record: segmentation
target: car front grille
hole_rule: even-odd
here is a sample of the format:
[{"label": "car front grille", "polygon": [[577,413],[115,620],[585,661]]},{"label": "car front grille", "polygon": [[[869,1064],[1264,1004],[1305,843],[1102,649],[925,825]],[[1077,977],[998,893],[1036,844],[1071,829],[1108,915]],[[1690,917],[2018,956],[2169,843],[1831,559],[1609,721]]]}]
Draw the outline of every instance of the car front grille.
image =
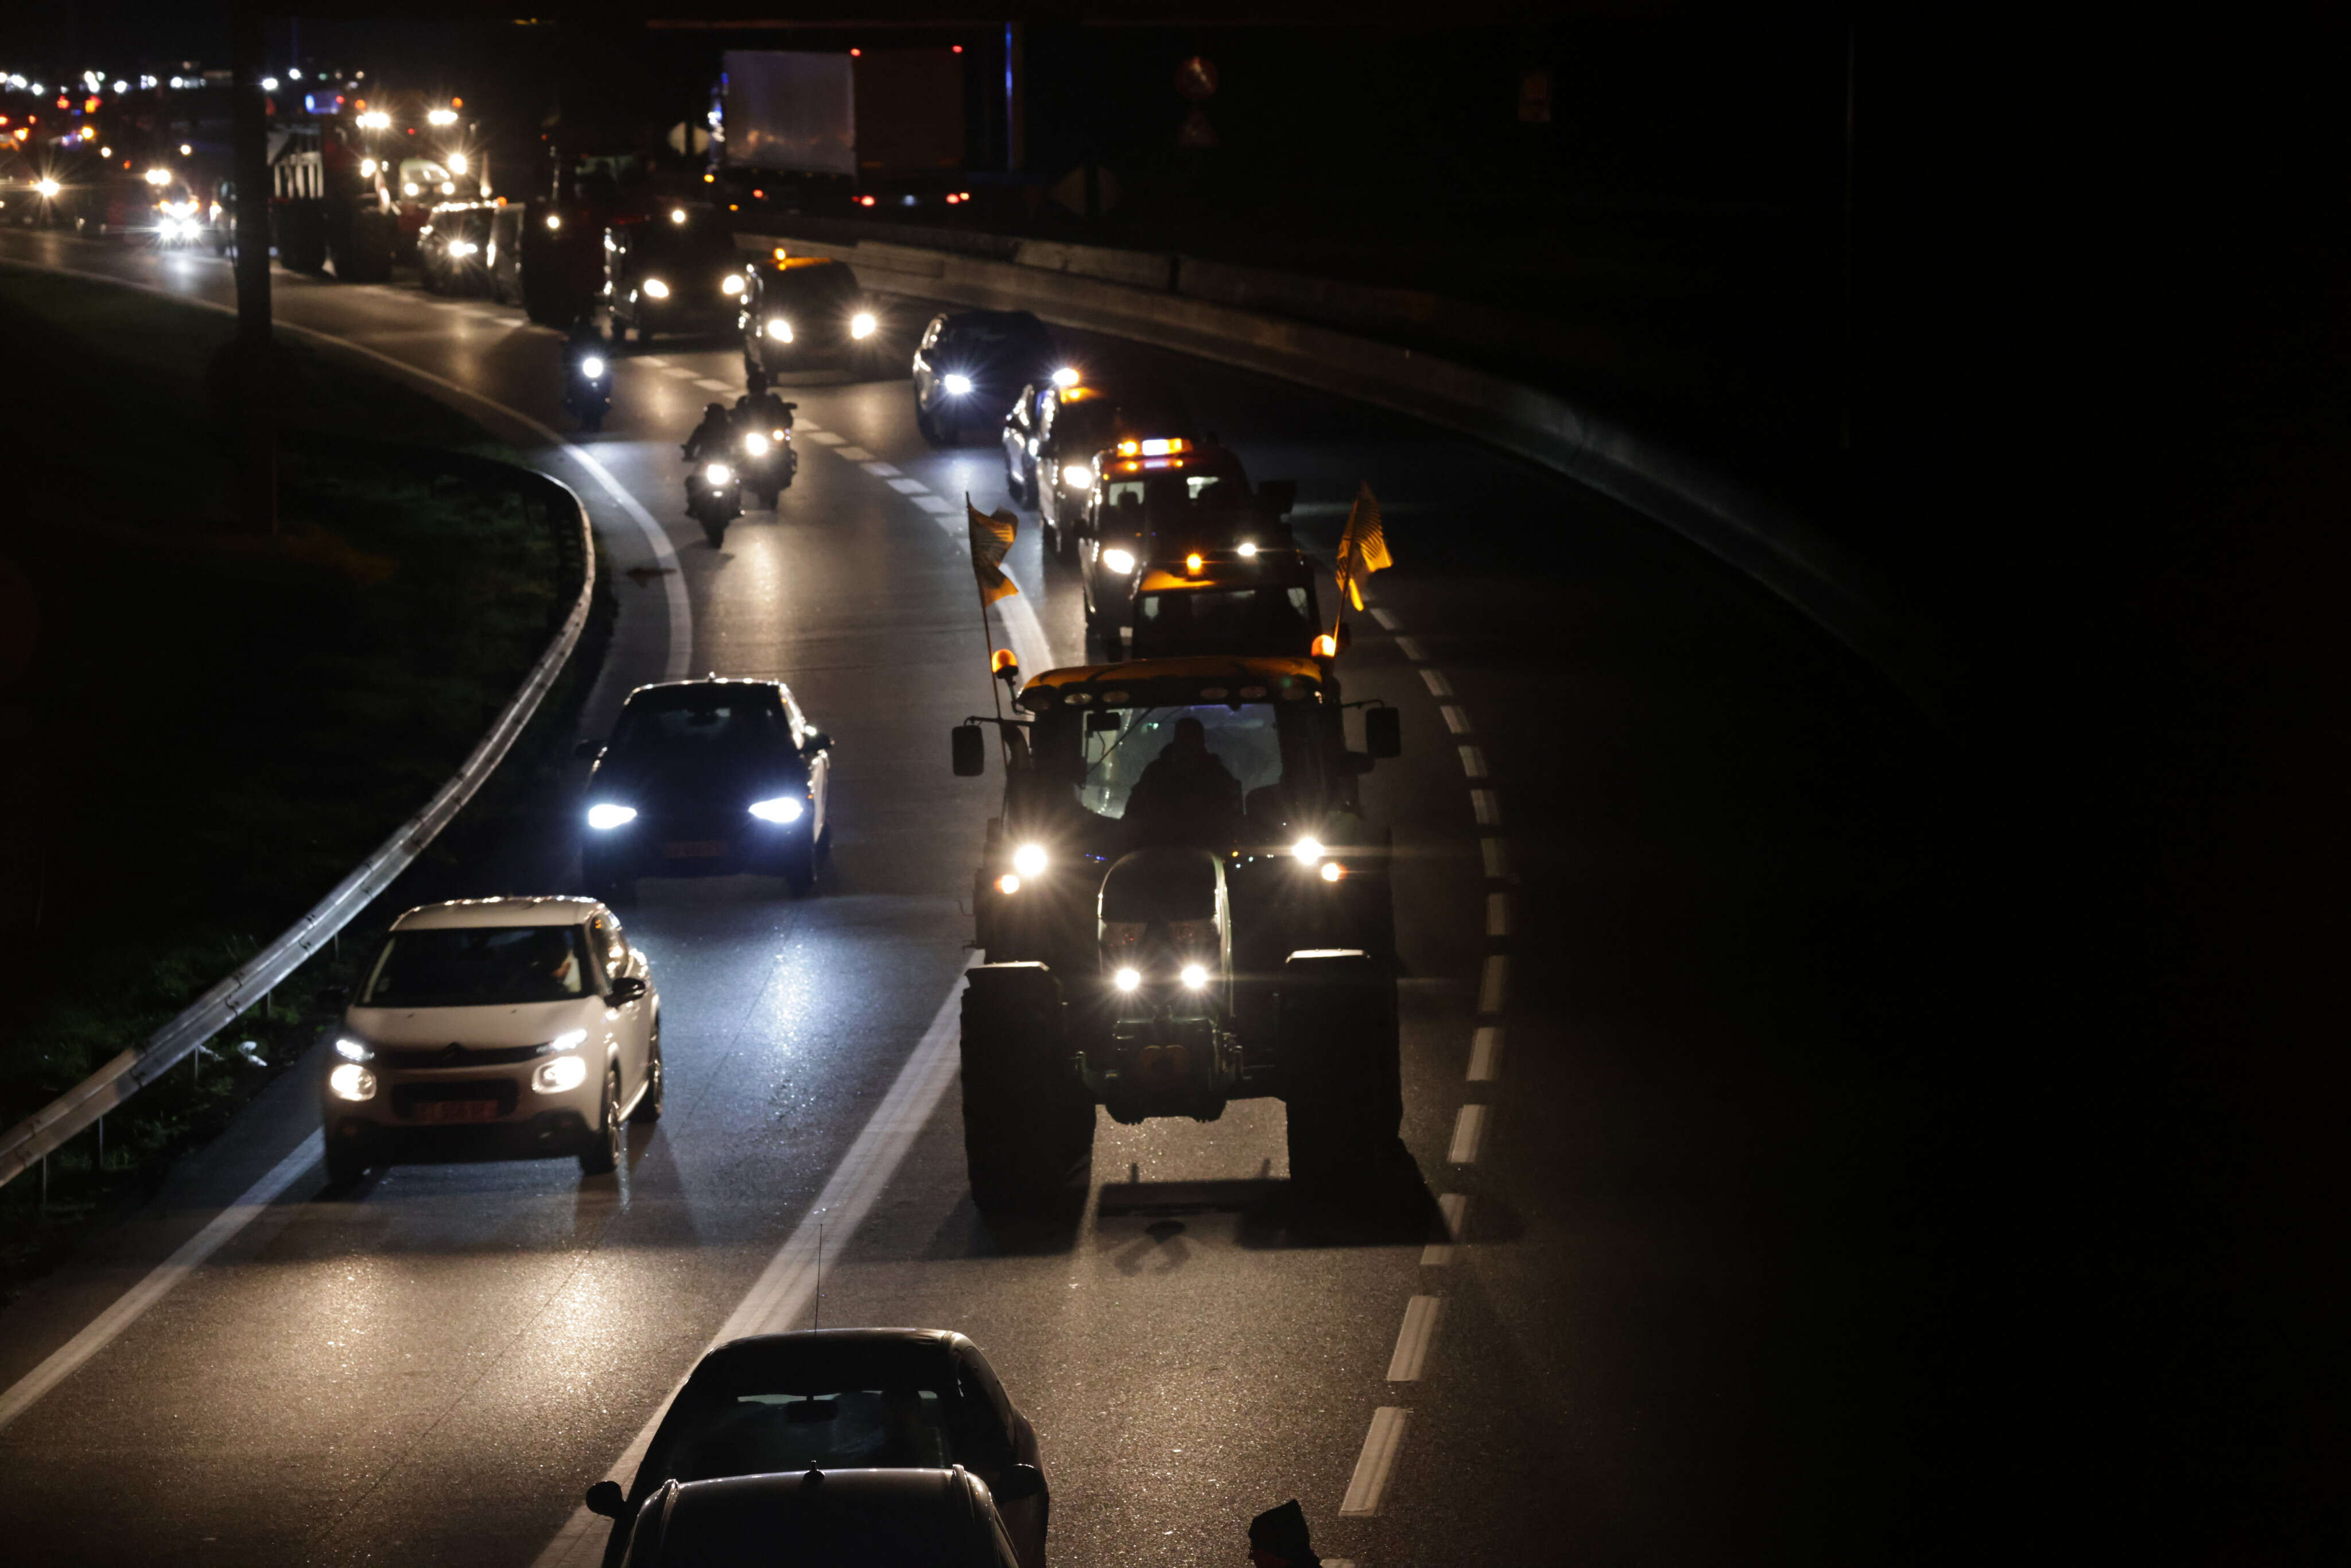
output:
[{"label": "car front grille", "polygon": [[539,1054],[542,1047],[536,1045],[498,1048],[469,1048],[455,1045],[434,1047],[377,1049],[376,1062],[381,1069],[395,1070],[445,1069],[507,1065],[530,1061]]},{"label": "car front grille", "polygon": [[511,1115],[517,1101],[517,1086],[511,1079],[496,1079],[397,1084],[392,1087],[392,1101],[395,1114],[402,1119],[420,1120],[419,1107],[429,1103],[495,1101],[497,1117]]}]

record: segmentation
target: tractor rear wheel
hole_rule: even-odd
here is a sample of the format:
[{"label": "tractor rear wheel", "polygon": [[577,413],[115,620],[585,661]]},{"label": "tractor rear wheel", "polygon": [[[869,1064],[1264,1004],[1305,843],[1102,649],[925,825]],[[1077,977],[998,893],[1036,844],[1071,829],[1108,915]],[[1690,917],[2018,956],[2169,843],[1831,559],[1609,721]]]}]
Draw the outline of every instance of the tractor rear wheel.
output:
[{"label": "tractor rear wheel", "polygon": [[1376,1177],[1389,1167],[1398,1151],[1402,1109],[1399,1037],[1394,979],[1373,957],[1357,950],[1293,953],[1283,967],[1280,1000],[1280,1037],[1291,1178],[1302,1187],[1326,1194]]},{"label": "tractor rear wheel", "polygon": [[961,1054],[965,1139],[968,1173],[975,1203],[986,1214],[1015,1213],[1050,1207],[1087,1178],[1096,1123],[1093,1103],[1064,1057],[1061,1000],[1059,983],[1044,964],[1021,963],[983,966],[973,970],[962,1005]]}]

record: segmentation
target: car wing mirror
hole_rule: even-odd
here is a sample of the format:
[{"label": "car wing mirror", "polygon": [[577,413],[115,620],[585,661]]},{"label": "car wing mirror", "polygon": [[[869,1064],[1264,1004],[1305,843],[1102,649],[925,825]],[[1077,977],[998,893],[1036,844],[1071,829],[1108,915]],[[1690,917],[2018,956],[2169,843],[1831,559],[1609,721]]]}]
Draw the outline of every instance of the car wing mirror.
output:
[{"label": "car wing mirror", "polygon": [[614,1006],[625,1005],[643,998],[648,992],[648,983],[642,977],[624,976],[611,981],[607,998],[608,1003]]},{"label": "car wing mirror", "polygon": [[626,1511],[626,1496],[618,1482],[605,1479],[586,1489],[584,1502],[590,1511],[600,1516],[616,1520],[623,1518]]},{"label": "car wing mirror", "polygon": [[1393,758],[1402,756],[1400,709],[1382,706],[1364,709],[1364,724],[1367,753],[1373,758]]},{"label": "car wing mirror", "polygon": [[809,733],[802,744],[802,752],[812,753],[829,750],[833,742],[828,732],[814,730]]},{"label": "car wing mirror", "polygon": [[1037,1466],[1022,1463],[1016,1463],[1004,1471],[997,1485],[990,1489],[998,1503],[1016,1502],[1042,1495],[1046,1490],[1046,1479]]},{"label": "car wing mirror", "polygon": [[593,760],[601,758],[604,749],[603,743],[591,739],[579,741],[574,748],[574,755],[580,758]]},{"label": "car wing mirror", "polygon": [[985,772],[985,739],[980,727],[975,724],[964,724],[951,728],[951,761],[954,774],[958,777],[979,777]]}]

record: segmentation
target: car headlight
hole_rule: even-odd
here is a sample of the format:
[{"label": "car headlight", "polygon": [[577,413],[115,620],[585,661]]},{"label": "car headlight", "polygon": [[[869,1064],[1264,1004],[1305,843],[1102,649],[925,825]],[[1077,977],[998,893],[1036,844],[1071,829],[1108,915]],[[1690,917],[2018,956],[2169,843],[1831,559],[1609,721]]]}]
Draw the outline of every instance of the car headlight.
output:
[{"label": "car headlight", "polygon": [[950,373],[943,379],[943,387],[949,396],[962,396],[969,394],[974,390],[974,384],[968,377],[958,373]]},{"label": "car headlight", "polygon": [[1322,864],[1319,873],[1322,881],[1334,883],[1343,879],[1346,873],[1344,866],[1336,861],[1326,861]]},{"label": "car headlight", "polygon": [[1026,843],[1018,847],[1013,857],[1014,869],[1023,876],[1032,877],[1041,874],[1049,863],[1049,857],[1043,846],[1034,843]]},{"label": "car headlight", "polygon": [[1051,382],[1056,388],[1069,388],[1076,385],[1080,378],[1076,371],[1070,367],[1061,367],[1055,370],[1050,377]]},{"label": "car headlight", "polygon": [[562,225],[562,219],[559,214],[550,213],[546,215],[545,225],[550,231],[559,230]]},{"label": "car headlight", "polygon": [[1062,471],[1062,480],[1065,486],[1074,489],[1090,488],[1094,478],[1091,465],[1072,464],[1065,465]]},{"label": "car headlight", "polygon": [[1101,559],[1103,565],[1113,573],[1122,576],[1131,573],[1135,566],[1134,557],[1127,550],[1116,548],[1108,548],[1102,551]]},{"label": "car headlight", "polygon": [[590,379],[601,379],[606,371],[605,361],[598,357],[590,356],[582,360],[580,363],[581,372]]},{"label": "car headlight", "polygon": [[1310,865],[1315,864],[1322,859],[1325,852],[1324,846],[1312,837],[1303,837],[1293,844],[1290,852],[1301,862]]},{"label": "car headlight", "polygon": [[862,340],[871,336],[878,329],[878,321],[872,312],[858,312],[852,319],[851,332],[853,339]]},{"label": "car headlight", "polygon": [[1201,989],[1207,985],[1208,977],[1207,967],[1198,964],[1190,964],[1183,967],[1180,972],[1181,982],[1188,989]]},{"label": "car headlight", "polygon": [[757,432],[749,432],[744,438],[745,450],[752,456],[764,456],[769,452],[771,444],[768,436]]},{"label": "car headlight", "polygon": [[417,183],[413,182],[405,182],[402,186],[403,193],[408,196],[414,197],[420,193],[420,189]]},{"label": "car headlight", "polygon": [[364,1041],[349,1037],[342,1037],[335,1041],[334,1049],[337,1054],[347,1061],[363,1062],[372,1060],[374,1052]]},{"label": "car headlight", "polygon": [[1021,879],[1018,874],[1005,873],[996,880],[995,885],[999,894],[1008,896],[1018,894],[1022,884]]},{"label": "car headlight", "polygon": [[610,831],[626,825],[639,815],[635,809],[615,803],[600,803],[590,806],[587,813],[587,824],[596,831]]},{"label": "car headlight", "polygon": [[61,183],[54,179],[44,179],[37,182],[36,185],[37,193],[45,199],[53,199],[62,193]]},{"label": "car headlight", "polygon": [[328,1083],[330,1092],[338,1098],[351,1102],[363,1102],[374,1096],[377,1087],[376,1076],[366,1068],[352,1062],[345,1062],[336,1066],[329,1075]]},{"label": "car headlight", "polygon": [[477,253],[479,247],[475,243],[465,241],[458,241],[449,244],[448,254],[456,257],[464,257],[472,256]]},{"label": "car headlight", "polygon": [[733,478],[732,470],[725,464],[714,463],[707,465],[704,472],[704,476],[708,483],[714,486],[719,486],[726,483]]},{"label": "car headlight", "polygon": [[779,317],[769,319],[764,327],[767,336],[776,340],[788,343],[793,341],[793,330],[788,320]]},{"label": "car headlight", "polygon": [[573,1051],[586,1042],[588,1032],[584,1030],[573,1030],[559,1035],[538,1048],[538,1055],[554,1055]]},{"label": "car headlight", "polygon": [[1133,993],[1139,988],[1141,982],[1140,972],[1132,967],[1123,967],[1114,972],[1113,982],[1117,989],[1123,993]]},{"label": "car headlight", "polygon": [[763,821],[775,823],[789,823],[797,821],[803,815],[805,809],[804,802],[799,798],[787,796],[753,802],[748,808],[750,814]]},{"label": "car headlight", "polygon": [[655,277],[645,279],[642,287],[643,294],[652,298],[662,299],[669,297],[670,289],[664,280]]},{"label": "car headlight", "polygon": [[744,290],[745,285],[743,277],[737,275],[729,275],[723,278],[720,286],[722,292],[729,296],[740,295]]},{"label": "car headlight", "polygon": [[561,1093],[579,1087],[588,1077],[588,1063],[579,1055],[561,1056],[543,1063],[534,1072],[532,1081],[534,1089],[544,1093]]},{"label": "car headlight", "polygon": [[1259,547],[1252,541],[1241,541],[1237,548],[1237,553],[1244,559],[1253,559],[1258,553]]}]

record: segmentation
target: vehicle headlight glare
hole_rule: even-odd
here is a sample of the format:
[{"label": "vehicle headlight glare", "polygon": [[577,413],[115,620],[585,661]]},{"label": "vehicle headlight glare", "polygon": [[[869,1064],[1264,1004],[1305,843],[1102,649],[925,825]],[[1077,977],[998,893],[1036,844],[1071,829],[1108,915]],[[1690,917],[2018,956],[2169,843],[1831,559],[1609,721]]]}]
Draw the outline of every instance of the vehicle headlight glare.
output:
[{"label": "vehicle headlight glare", "polygon": [[745,286],[744,279],[738,275],[729,275],[722,280],[721,287],[722,292],[730,296],[739,295],[743,292]]},{"label": "vehicle headlight glare", "polygon": [[334,1047],[337,1055],[348,1061],[363,1062],[372,1060],[373,1053],[371,1048],[363,1041],[349,1037],[337,1039]]},{"label": "vehicle headlight glare", "polygon": [[1023,876],[1032,877],[1041,874],[1049,863],[1049,857],[1043,846],[1034,843],[1024,843],[1016,850],[1013,859],[1014,869]]},{"label": "vehicle headlight glare", "polygon": [[61,193],[62,187],[60,183],[54,179],[43,179],[37,183],[36,189],[38,194],[45,198],[54,198]]},{"label": "vehicle headlight glare", "polygon": [[1207,982],[1207,971],[1204,966],[1197,964],[1185,965],[1179,973],[1182,983],[1186,988],[1196,990],[1204,988]]},{"label": "vehicle headlight glare", "polygon": [[1321,861],[1325,853],[1324,846],[1318,841],[1311,837],[1304,837],[1295,842],[1290,852],[1302,863],[1312,865]]},{"label": "vehicle headlight glare", "polygon": [[614,803],[599,803],[590,807],[587,815],[588,826],[598,831],[610,831],[625,825],[634,820],[638,814],[635,809]]},{"label": "vehicle headlight glare", "polygon": [[948,395],[960,397],[971,393],[975,385],[968,377],[958,373],[950,373],[944,378],[943,385]]},{"label": "vehicle headlight glare", "polygon": [[542,1093],[560,1093],[576,1088],[585,1082],[588,1075],[588,1063],[580,1056],[572,1054],[558,1057],[540,1065],[533,1074],[533,1087]]},{"label": "vehicle headlight glare", "polygon": [[646,297],[658,299],[669,297],[670,289],[664,281],[656,277],[645,279],[642,289]]},{"label": "vehicle headlight glare", "polygon": [[1132,553],[1123,549],[1110,548],[1102,550],[1101,559],[1102,562],[1113,573],[1123,576],[1131,573],[1134,568],[1135,560]]},{"label": "vehicle headlight glare", "polygon": [[1141,982],[1139,971],[1131,967],[1122,967],[1115,972],[1113,982],[1121,993],[1133,993],[1139,988]]},{"label": "vehicle headlight glare", "polygon": [[1258,554],[1259,547],[1252,541],[1241,541],[1238,547],[1238,553],[1244,559],[1252,559]]},{"label": "vehicle headlight glare", "polygon": [[1345,874],[1344,867],[1339,862],[1330,861],[1322,864],[1319,873],[1323,881],[1333,883],[1339,882]]},{"label": "vehicle headlight glare", "polygon": [[779,317],[771,319],[766,324],[765,332],[769,338],[781,342],[789,343],[793,340],[793,330],[789,321]]},{"label": "vehicle headlight glare", "polygon": [[757,801],[749,806],[748,812],[759,820],[774,823],[789,823],[796,821],[805,813],[804,802],[799,798],[787,796]]},{"label": "vehicle headlight glare", "polygon": [[1074,489],[1091,488],[1093,478],[1092,469],[1087,465],[1072,464],[1065,465],[1062,471],[1062,479],[1065,486]]},{"label": "vehicle headlight glare", "polygon": [[1007,873],[998,878],[995,884],[1000,894],[1008,896],[1018,894],[1022,884],[1021,878],[1016,874]]},{"label": "vehicle headlight glare", "polygon": [[852,318],[851,331],[852,338],[862,340],[872,336],[878,329],[878,321],[872,312],[858,312]]},{"label": "vehicle headlight glare", "polygon": [[338,1098],[351,1102],[362,1102],[373,1098],[377,1086],[375,1075],[367,1069],[353,1062],[346,1062],[337,1065],[329,1073],[328,1081],[329,1090]]},{"label": "vehicle headlight glare", "polygon": [[558,1036],[541,1048],[542,1053],[551,1055],[574,1051],[587,1041],[587,1032],[584,1029],[570,1030]]},{"label": "vehicle headlight glare", "polygon": [[562,225],[562,219],[559,214],[549,213],[545,220],[546,226],[549,231],[559,230]]},{"label": "vehicle headlight glare", "polygon": [[765,456],[770,449],[770,443],[768,437],[758,432],[752,432],[746,434],[744,441],[745,450],[752,456]]},{"label": "vehicle headlight glare", "polygon": [[710,485],[718,486],[726,484],[733,476],[731,469],[726,465],[718,463],[712,463],[705,469],[705,478]]},{"label": "vehicle headlight glare", "polygon": [[584,359],[580,364],[581,372],[590,379],[599,379],[604,374],[606,367],[604,361],[598,357],[590,356]]},{"label": "vehicle headlight glare", "polygon": [[1053,385],[1058,388],[1068,388],[1076,385],[1079,380],[1078,372],[1071,367],[1061,367],[1053,371],[1050,379]]},{"label": "vehicle headlight glare", "polygon": [[449,254],[454,256],[462,257],[473,256],[477,253],[479,247],[472,242],[465,241],[457,241],[452,243],[448,247]]}]

